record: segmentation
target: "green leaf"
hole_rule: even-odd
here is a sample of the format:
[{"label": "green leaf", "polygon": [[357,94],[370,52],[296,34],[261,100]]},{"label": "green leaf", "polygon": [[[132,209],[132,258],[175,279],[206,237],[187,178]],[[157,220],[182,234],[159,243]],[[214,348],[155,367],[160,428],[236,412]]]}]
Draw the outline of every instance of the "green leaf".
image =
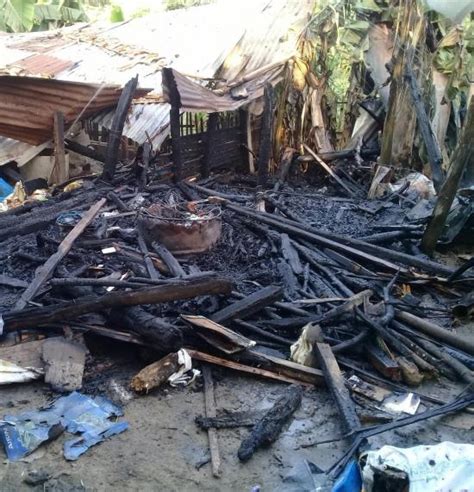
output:
[{"label": "green leaf", "polygon": [[38,24],[45,21],[56,21],[61,20],[61,14],[59,9],[57,5],[47,4],[37,4],[34,6],[35,10],[35,23]]},{"label": "green leaf", "polygon": [[86,21],[87,17],[85,13],[82,9],[77,8],[73,8],[62,6],[60,8],[61,18],[64,22],[69,23],[79,22],[82,21]]},{"label": "green leaf", "polygon": [[11,31],[16,32],[30,31],[32,29],[34,22],[34,8],[35,0],[7,0],[4,2],[3,13],[3,22]]},{"label": "green leaf", "polygon": [[356,10],[366,10],[380,13],[382,10],[375,2],[374,0],[358,0],[355,5]]}]

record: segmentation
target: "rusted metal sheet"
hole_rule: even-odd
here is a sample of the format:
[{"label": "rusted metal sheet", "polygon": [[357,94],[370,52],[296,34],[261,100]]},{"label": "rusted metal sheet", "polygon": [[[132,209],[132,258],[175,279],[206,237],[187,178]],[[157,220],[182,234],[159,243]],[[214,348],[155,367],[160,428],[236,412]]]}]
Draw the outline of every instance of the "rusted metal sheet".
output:
[{"label": "rusted metal sheet", "polygon": [[83,117],[87,117],[116,104],[122,90],[117,86],[74,83],[49,79],[41,79],[26,77],[19,77],[1,76],[0,81],[0,134],[33,145],[38,145],[50,139],[52,135],[54,112],[63,112],[66,123],[72,123],[79,114],[83,112]]},{"label": "rusted metal sheet", "polygon": [[45,54],[35,54],[7,66],[7,70],[11,75],[34,76],[50,78],[63,71],[74,66],[75,62],[68,60],[64,60]]}]

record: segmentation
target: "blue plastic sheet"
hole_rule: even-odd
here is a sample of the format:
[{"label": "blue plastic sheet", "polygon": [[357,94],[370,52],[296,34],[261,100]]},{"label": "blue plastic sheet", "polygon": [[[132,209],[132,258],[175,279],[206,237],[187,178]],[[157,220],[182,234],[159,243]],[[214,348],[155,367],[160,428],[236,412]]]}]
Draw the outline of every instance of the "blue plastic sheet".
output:
[{"label": "blue plastic sheet", "polygon": [[108,400],[100,396],[92,398],[77,392],[73,392],[69,395],[58,399],[49,407],[44,409],[24,412],[16,416],[7,415],[0,423],[0,440],[2,441],[8,457],[12,461],[18,460],[32,452],[43,443],[55,438],[65,430],[73,434],[79,434],[79,436],[64,442],[64,455],[67,460],[76,460],[92,446],[99,443],[105,439],[126,430],[129,424],[125,421],[112,422],[111,418],[124,415],[121,408]]},{"label": "blue plastic sheet", "polygon": [[0,201],[2,201],[9,195],[13,192],[13,187],[7,182],[2,178],[0,176]]}]

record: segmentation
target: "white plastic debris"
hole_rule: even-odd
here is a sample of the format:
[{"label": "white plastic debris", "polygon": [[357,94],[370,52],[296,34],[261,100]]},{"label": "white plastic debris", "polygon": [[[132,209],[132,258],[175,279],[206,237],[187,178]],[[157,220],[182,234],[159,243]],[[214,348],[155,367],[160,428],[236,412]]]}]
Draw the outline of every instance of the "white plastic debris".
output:
[{"label": "white plastic debris", "polygon": [[113,247],[107,247],[102,249],[101,251],[102,253],[107,255],[108,254],[112,254],[117,252],[116,248],[112,246]]},{"label": "white plastic debris", "polygon": [[415,194],[419,198],[427,199],[432,198],[436,196],[436,192],[434,188],[433,182],[428,177],[421,173],[417,172],[412,172],[405,177],[397,181],[393,184],[388,187],[391,193],[395,192],[401,189],[408,182],[410,183],[407,191]]},{"label": "white plastic debris", "polygon": [[0,385],[4,385],[9,384],[26,382],[38,379],[44,375],[43,371],[39,369],[33,368],[24,368],[19,366],[15,364],[2,359],[0,359]]},{"label": "white plastic debris", "polygon": [[178,356],[178,362],[180,366],[179,370],[170,376],[168,380],[171,386],[176,387],[181,385],[186,386],[190,384],[200,375],[200,371],[192,368],[192,360],[189,354],[185,349],[182,349],[177,352]]},{"label": "white plastic debris", "polygon": [[474,445],[448,442],[444,442],[437,445],[429,446],[423,445],[404,449],[391,446],[383,446],[380,450],[370,451],[361,458],[361,462],[366,462],[362,469],[363,482],[365,492],[373,492],[374,470],[382,471],[389,468],[405,472],[409,480],[409,492],[423,492],[434,491],[439,492],[474,491]]},{"label": "white plastic debris", "polygon": [[404,413],[411,415],[415,415],[417,411],[421,401],[419,396],[412,393],[406,393],[408,394],[397,395],[393,395],[386,399],[383,404],[383,409],[391,413],[399,414]]}]

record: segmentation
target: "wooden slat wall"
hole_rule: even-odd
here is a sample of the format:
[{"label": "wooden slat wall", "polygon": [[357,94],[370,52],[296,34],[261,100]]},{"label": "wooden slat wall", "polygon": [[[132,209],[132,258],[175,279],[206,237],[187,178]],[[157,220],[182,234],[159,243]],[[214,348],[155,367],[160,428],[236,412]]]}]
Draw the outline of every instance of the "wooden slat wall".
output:
[{"label": "wooden slat wall", "polygon": [[[186,175],[199,174],[205,153],[207,141],[207,114],[183,113],[181,117],[181,140],[185,172]],[[221,114],[219,120],[215,146],[215,158],[212,166],[212,170],[234,168],[242,164],[242,139],[239,112]],[[171,172],[168,165],[172,162],[172,153],[167,151],[170,147],[168,140],[162,145],[160,163],[160,172],[166,174]]]}]

